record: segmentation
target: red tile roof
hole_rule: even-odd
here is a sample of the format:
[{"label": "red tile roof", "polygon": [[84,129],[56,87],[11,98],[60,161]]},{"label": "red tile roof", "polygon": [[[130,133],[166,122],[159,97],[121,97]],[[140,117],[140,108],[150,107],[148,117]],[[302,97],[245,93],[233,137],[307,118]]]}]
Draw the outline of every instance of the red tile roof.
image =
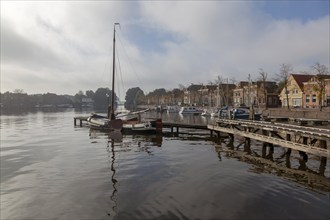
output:
[{"label": "red tile roof", "polygon": [[313,77],[316,75],[297,74],[291,74],[292,76],[295,80],[301,89],[303,89],[303,83],[308,81]]}]

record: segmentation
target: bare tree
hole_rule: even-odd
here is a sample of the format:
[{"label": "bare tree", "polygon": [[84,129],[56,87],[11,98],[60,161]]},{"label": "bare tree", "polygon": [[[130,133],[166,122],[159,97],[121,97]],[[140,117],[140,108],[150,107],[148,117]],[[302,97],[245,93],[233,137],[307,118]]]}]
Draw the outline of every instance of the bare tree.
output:
[{"label": "bare tree", "polygon": [[280,82],[281,83],[283,84],[283,87],[285,91],[286,96],[287,108],[290,109],[289,103],[288,88],[288,80],[293,71],[293,68],[291,64],[286,64],[284,63],[280,65],[280,71],[276,76]]},{"label": "bare tree", "polygon": [[215,82],[218,86],[218,106],[221,106],[228,105],[228,103],[225,103],[226,99],[226,97],[223,86],[224,82],[224,78],[222,76],[218,76]]},{"label": "bare tree", "polygon": [[262,83],[263,89],[263,93],[265,105],[265,109],[269,108],[268,107],[267,96],[267,89],[266,85],[267,81],[268,73],[266,72],[261,68],[259,70],[259,75],[260,75],[259,79]]},{"label": "bare tree", "polygon": [[319,101],[320,111],[322,111],[322,108],[324,104],[323,101],[325,99],[325,95],[326,79],[330,78],[329,75],[329,68],[324,65],[317,62],[315,64],[311,66],[312,71],[315,73],[316,73],[316,83],[313,87],[313,90],[317,92],[317,96]]},{"label": "bare tree", "polygon": [[178,86],[180,90],[184,91],[187,87],[182,84],[179,84]]}]

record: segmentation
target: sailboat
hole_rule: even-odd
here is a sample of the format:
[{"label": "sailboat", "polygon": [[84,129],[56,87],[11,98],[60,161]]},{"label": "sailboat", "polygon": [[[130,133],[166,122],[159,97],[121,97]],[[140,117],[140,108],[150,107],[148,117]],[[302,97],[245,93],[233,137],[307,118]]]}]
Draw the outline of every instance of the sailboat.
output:
[{"label": "sailboat", "polygon": [[115,23],[114,26],[113,52],[113,64],[112,87],[112,101],[111,105],[108,110],[108,115],[107,117],[97,114],[92,114],[87,120],[90,124],[90,126],[96,128],[104,130],[120,130],[126,133],[162,133],[162,119],[147,119],[141,120],[141,114],[149,110],[149,109],[144,110],[136,112],[121,113],[116,115],[114,108],[114,93],[115,71],[115,42],[116,42],[115,38],[116,28],[115,30],[116,25],[120,25],[119,23]]},{"label": "sailboat", "polygon": [[102,130],[122,130],[123,125],[123,121],[120,119],[116,119],[115,116],[114,104],[115,98],[115,87],[114,89],[115,81],[115,41],[116,25],[120,25],[119,23],[115,23],[114,26],[113,50],[113,62],[112,83],[112,101],[110,106],[108,106],[108,112],[107,117],[94,113],[92,113],[90,117],[86,118],[91,128]]}]

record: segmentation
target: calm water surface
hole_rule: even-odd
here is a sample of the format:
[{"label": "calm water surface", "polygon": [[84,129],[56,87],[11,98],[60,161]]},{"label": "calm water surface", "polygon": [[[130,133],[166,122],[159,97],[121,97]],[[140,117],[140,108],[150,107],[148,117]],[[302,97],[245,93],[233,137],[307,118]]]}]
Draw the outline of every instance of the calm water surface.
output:
[{"label": "calm water surface", "polygon": [[[321,168],[318,158],[311,157],[305,167],[311,173],[320,173],[321,169],[323,175],[314,174],[308,175],[303,171],[299,162],[299,154],[292,154],[290,164],[291,169],[287,169],[286,161],[279,157],[284,149],[276,147],[270,158],[259,160],[243,155],[261,155],[261,144],[256,143],[249,149],[240,146],[239,139],[234,143],[212,141],[201,134],[173,137],[169,135],[155,136],[108,134],[73,126],[73,117],[87,113],[71,111],[61,112],[40,112],[1,116],[1,219],[330,219],[330,194],[329,165]],[[173,115],[172,120],[190,120],[208,122],[200,118],[177,118]],[[266,160],[273,161],[283,168],[279,169],[274,165]]]}]

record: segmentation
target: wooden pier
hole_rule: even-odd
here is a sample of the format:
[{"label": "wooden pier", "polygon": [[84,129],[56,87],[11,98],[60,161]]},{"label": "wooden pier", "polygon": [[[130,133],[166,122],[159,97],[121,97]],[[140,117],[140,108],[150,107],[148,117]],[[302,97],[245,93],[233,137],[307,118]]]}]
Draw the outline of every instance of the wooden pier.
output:
[{"label": "wooden pier", "polygon": [[87,118],[89,117],[85,116],[76,116],[78,117],[74,117],[74,126],[77,126],[77,121],[79,121],[79,126],[82,127],[83,126],[83,122],[86,122],[87,124]]},{"label": "wooden pier", "polygon": [[179,128],[197,129],[202,130],[208,130],[208,129],[207,125],[199,124],[190,124],[186,123],[172,122],[163,122],[163,127],[168,128],[170,128],[173,135],[175,127],[176,129],[176,134],[179,134],[180,132]]},{"label": "wooden pier", "polygon": [[275,123],[262,121],[236,120],[219,119],[215,125],[207,125],[208,129],[221,133],[222,132],[229,134],[232,139],[237,135],[244,137],[246,142],[249,143],[251,139],[274,145],[278,145],[283,147],[288,148],[288,152],[292,149],[300,152],[309,153],[318,156],[330,158],[330,151],[327,147],[330,143],[330,130],[328,129],[301,126],[288,124]]},{"label": "wooden pier", "polygon": [[[291,149],[299,151],[301,153],[307,153],[323,157],[330,158],[330,129],[319,128],[288,124],[271,122],[261,121],[240,120],[218,119],[215,124],[211,124],[207,125],[203,124],[192,124],[177,122],[163,122],[163,128],[170,128],[172,134],[178,135],[180,133],[180,129],[190,129],[209,130],[212,137],[215,132],[220,139],[221,133],[234,139],[235,134],[244,137],[247,144],[249,144],[251,139],[263,142],[272,145],[278,145],[288,149],[288,153],[290,153]],[[88,117],[84,116],[74,117],[74,125],[77,126],[77,120],[81,128]]]}]

